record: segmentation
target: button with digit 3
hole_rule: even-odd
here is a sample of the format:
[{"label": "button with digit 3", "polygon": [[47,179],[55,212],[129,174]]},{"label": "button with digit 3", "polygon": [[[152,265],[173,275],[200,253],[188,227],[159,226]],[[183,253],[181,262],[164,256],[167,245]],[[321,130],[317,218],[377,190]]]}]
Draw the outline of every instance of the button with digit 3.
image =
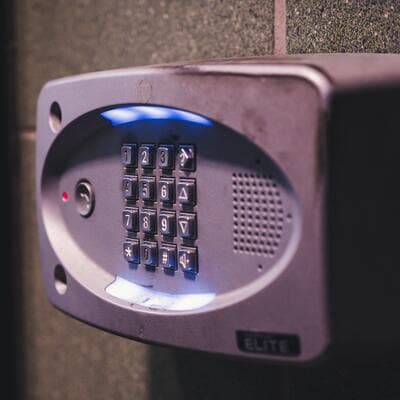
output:
[{"label": "button with digit 3", "polygon": [[172,169],[174,166],[174,146],[170,145],[161,145],[158,149],[157,154],[158,152],[158,166],[162,169]]}]

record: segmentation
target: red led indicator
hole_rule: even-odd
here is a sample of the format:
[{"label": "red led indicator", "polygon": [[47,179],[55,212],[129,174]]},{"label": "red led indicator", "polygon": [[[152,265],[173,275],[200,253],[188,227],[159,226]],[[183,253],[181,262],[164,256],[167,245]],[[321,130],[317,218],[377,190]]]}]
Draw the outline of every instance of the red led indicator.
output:
[{"label": "red led indicator", "polygon": [[69,194],[67,192],[63,192],[62,195],[62,201],[64,202],[68,201],[69,197]]}]

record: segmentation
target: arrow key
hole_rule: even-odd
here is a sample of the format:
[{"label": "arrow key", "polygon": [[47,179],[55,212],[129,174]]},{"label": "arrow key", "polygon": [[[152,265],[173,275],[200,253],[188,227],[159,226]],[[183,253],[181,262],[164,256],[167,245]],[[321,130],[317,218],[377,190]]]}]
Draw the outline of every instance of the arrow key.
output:
[{"label": "arrow key", "polygon": [[178,226],[179,236],[182,238],[192,239],[196,239],[197,235],[196,218],[196,214],[190,213],[180,213],[178,220]]},{"label": "arrow key", "polygon": [[193,247],[186,247],[182,246],[179,250],[179,265],[184,272],[189,273],[194,273],[194,274],[198,273],[198,264],[197,249]]},{"label": "arrow key", "polygon": [[180,204],[194,206],[196,203],[196,183],[194,179],[180,179],[178,185],[178,200]]}]

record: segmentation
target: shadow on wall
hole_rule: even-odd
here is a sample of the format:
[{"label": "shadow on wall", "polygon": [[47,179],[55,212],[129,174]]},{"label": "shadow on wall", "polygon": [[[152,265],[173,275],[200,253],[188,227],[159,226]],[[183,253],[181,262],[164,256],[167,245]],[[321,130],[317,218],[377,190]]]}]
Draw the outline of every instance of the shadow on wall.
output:
[{"label": "shadow on wall", "polygon": [[149,350],[148,361],[149,380],[148,385],[149,399],[172,399],[176,400],[185,399],[241,399],[281,399],[285,389],[282,385],[282,368],[261,363],[250,363],[227,358],[207,355],[201,353],[182,350],[160,348],[151,346]]},{"label": "shadow on wall", "polygon": [[319,364],[304,366],[279,366],[257,362],[246,362],[192,352],[151,346],[148,355],[148,398],[152,400],[168,399],[181,400],[225,399],[234,400],[254,399],[289,400],[362,400],[370,399],[389,400],[396,400],[400,398],[399,384],[400,372],[398,361],[394,359],[377,360],[356,362],[358,360],[331,359]]}]

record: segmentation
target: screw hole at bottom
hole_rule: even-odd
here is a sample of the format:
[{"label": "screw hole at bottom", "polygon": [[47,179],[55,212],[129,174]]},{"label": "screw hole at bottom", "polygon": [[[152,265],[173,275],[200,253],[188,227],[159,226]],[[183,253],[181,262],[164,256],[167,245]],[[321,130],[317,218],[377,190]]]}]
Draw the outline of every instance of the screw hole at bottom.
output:
[{"label": "screw hole at bottom", "polygon": [[259,264],[257,268],[260,273],[263,269],[263,265]]},{"label": "screw hole at bottom", "polygon": [[54,281],[55,287],[57,291],[60,295],[64,295],[66,293],[67,289],[67,278],[65,270],[61,265],[56,265],[56,266],[54,270]]}]

